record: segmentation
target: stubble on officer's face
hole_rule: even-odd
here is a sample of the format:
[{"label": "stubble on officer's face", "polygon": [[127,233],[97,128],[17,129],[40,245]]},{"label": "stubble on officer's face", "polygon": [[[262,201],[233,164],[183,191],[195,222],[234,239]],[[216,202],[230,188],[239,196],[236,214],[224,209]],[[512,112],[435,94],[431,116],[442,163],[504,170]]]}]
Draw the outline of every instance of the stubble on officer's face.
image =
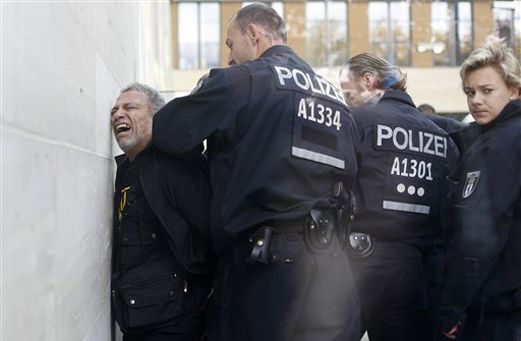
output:
[{"label": "stubble on officer's face", "polygon": [[227,29],[226,44],[229,49],[228,65],[240,64],[256,59],[256,48],[253,41],[252,37],[249,36],[247,32],[240,29],[236,22],[234,18],[232,18],[229,23]]}]

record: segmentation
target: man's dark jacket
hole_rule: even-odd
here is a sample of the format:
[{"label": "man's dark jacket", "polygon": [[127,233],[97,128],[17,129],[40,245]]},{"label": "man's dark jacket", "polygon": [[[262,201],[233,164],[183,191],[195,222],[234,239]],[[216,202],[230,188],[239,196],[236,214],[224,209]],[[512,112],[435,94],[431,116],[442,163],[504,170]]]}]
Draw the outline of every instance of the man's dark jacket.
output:
[{"label": "man's dark jacket", "polygon": [[[180,317],[197,315],[209,293],[211,276],[213,269],[213,258],[208,235],[208,221],[210,190],[205,161],[201,158],[198,162],[180,161],[149,147],[133,161],[132,166],[137,166],[137,180],[134,175],[134,185],[138,179],[138,185],[141,205],[147,205],[157,219],[152,221],[142,220],[137,227],[122,220],[121,229],[118,220],[119,195],[115,195],[114,212],[114,233],[112,284],[113,303],[118,323],[124,332],[143,330],[163,326],[170,321],[178,321]],[[158,226],[160,233],[155,238],[161,241],[154,256],[129,265],[122,264],[121,257],[137,247],[142,248],[151,247],[146,240],[138,241],[138,245],[123,245],[125,233],[132,233],[133,228],[141,232],[141,224]],[[116,157],[118,168],[116,176],[116,192],[128,185],[125,181],[125,174],[131,162],[123,155]],[[134,247],[122,255],[123,247]],[[147,310],[138,307],[141,303]]]}]

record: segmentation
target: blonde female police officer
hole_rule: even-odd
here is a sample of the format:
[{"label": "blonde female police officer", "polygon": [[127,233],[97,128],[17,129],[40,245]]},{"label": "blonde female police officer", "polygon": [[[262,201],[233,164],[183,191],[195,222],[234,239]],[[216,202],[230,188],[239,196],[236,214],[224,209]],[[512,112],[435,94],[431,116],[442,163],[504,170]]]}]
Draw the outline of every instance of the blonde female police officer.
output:
[{"label": "blonde female police officer", "polygon": [[452,189],[444,211],[447,234],[447,255],[440,310],[440,326],[446,339],[481,341],[521,341],[521,103],[520,99],[521,83],[520,63],[510,50],[500,40],[492,39],[482,48],[475,50],[461,66],[460,73],[470,112],[476,121],[467,128],[454,136],[462,152],[462,158],[457,168],[450,177]]}]

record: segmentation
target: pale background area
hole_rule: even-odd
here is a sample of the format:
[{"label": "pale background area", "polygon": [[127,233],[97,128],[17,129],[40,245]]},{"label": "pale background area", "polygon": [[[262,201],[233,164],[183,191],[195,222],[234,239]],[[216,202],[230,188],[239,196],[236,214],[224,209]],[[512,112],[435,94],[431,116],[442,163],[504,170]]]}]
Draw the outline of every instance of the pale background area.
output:
[{"label": "pale background area", "polygon": [[112,138],[109,123],[109,112],[121,88],[137,79],[157,87],[164,86],[164,77],[171,64],[171,40],[161,30],[170,27],[170,3],[62,2],[2,2],[1,7],[1,160],[1,295],[0,300],[1,312],[0,339],[7,341],[21,340],[28,341],[102,341],[111,339],[109,283],[113,179],[115,168],[113,157],[118,150]]},{"label": "pale background area", "polygon": [[[1,0],[1,30],[0,203],[0,340],[49,341],[107,341],[111,339],[109,287],[113,181],[115,170],[113,156],[120,152],[112,137],[109,124],[109,112],[121,88],[135,81],[143,82],[161,90],[167,99],[189,92],[206,69],[182,70],[173,68],[173,42],[177,25],[172,22],[172,7],[169,1],[76,1],[62,2],[38,1],[26,2]],[[466,103],[461,91],[457,67],[416,68],[404,68],[409,80],[409,91],[416,103],[435,103],[437,111],[466,112]],[[338,68],[321,68],[316,71],[337,85]],[[221,11],[223,20],[241,5],[223,1]],[[293,9],[298,2],[289,2],[288,10]]]}]

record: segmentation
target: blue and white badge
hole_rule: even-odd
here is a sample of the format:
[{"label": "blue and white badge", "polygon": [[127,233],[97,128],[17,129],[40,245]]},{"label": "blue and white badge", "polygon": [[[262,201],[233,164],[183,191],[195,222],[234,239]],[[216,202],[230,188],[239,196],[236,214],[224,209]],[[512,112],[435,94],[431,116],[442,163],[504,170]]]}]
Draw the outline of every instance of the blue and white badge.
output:
[{"label": "blue and white badge", "polygon": [[469,172],[467,173],[465,183],[463,187],[462,197],[465,199],[469,198],[473,193],[475,190],[477,186],[480,175],[480,171],[475,171],[473,172]]}]

